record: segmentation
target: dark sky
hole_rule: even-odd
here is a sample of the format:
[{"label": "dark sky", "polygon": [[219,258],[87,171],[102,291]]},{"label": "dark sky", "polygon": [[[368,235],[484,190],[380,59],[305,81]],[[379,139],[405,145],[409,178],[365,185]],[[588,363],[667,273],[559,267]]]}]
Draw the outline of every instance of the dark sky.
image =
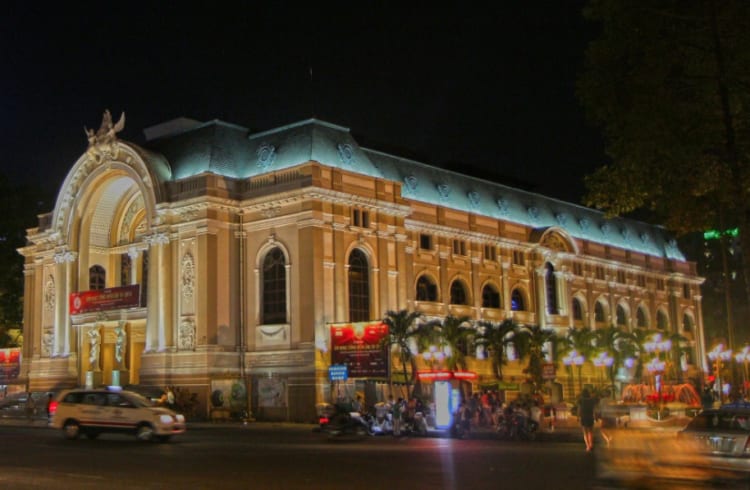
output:
[{"label": "dark sky", "polygon": [[582,1],[463,2],[439,8],[428,2],[354,2],[317,5],[275,2],[273,7],[259,7],[259,3],[202,3],[202,7],[187,7],[185,2],[113,2],[83,3],[10,2],[0,18],[1,171],[14,178],[39,179],[57,188],[86,146],[83,125],[98,129],[104,108],[109,108],[116,119],[125,110],[127,123],[120,137],[140,144],[144,128],[182,115],[203,121],[219,119],[261,131],[314,116],[349,128],[361,145],[490,178],[526,182],[537,192],[578,202],[583,189],[581,177],[605,161],[598,131],[587,125],[574,93],[575,78],[582,65],[584,49],[596,31],[581,18]]}]

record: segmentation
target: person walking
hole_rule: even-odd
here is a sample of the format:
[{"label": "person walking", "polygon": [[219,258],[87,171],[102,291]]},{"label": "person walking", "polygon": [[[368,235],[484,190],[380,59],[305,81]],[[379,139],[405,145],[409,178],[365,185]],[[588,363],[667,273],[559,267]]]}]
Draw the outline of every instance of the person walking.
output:
[{"label": "person walking", "polygon": [[29,422],[32,422],[34,417],[36,414],[36,408],[34,399],[31,392],[28,392],[25,407],[26,412]]},{"label": "person walking", "polygon": [[401,424],[403,413],[404,406],[403,405],[403,399],[399,397],[395,404],[393,404],[392,409],[392,413],[393,437],[400,437],[401,428]]},{"label": "person walking", "polygon": [[591,394],[587,387],[582,392],[581,396],[579,400],[578,409],[579,421],[582,428],[583,437],[586,447],[586,451],[589,452],[593,449],[593,428],[595,421],[595,412],[597,405],[597,400]]}]

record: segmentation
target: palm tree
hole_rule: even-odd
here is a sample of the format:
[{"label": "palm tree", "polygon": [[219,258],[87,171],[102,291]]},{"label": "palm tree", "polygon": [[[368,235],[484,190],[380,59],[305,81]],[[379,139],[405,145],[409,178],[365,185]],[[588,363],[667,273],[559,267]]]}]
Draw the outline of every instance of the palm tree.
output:
[{"label": "palm tree", "polygon": [[471,318],[467,316],[456,317],[452,315],[448,315],[443,321],[434,327],[437,332],[439,345],[448,350],[448,355],[445,362],[448,369],[453,371],[457,369],[467,370],[466,351],[468,347],[469,337],[475,332],[470,328],[471,322]]},{"label": "palm tree", "polygon": [[537,325],[524,326],[519,329],[518,337],[519,355],[520,358],[528,357],[528,364],[525,372],[527,372],[531,378],[535,392],[543,383],[542,371],[546,355],[543,349],[545,344],[552,342],[555,338],[555,331],[550,329],[545,329]]},{"label": "palm tree", "polygon": [[[421,331],[418,321],[422,319],[422,313],[415,311],[411,312],[405,310],[395,311],[391,310],[387,311],[382,321],[388,328],[388,333],[382,340],[383,344],[388,347],[389,354],[395,348],[398,352],[398,356],[402,366],[404,379],[407,387],[407,395],[411,395],[411,382],[415,375],[416,369],[416,364],[411,346],[413,341],[419,338]],[[408,374],[407,365],[411,366],[411,376]]]},{"label": "palm tree", "polygon": [[487,321],[482,321],[478,322],[478,335],[476,341],[477,344],[485,348],[489,353],[492,363],[492,369],[496,379],[503,380],[503,366],[507,365],[506,346],[513,345],[515,336],[518,332],[518,327],[511,319],[507,319],[500,323],[495,323]]},{"label": "palm tree", "polygon": [[611,392],[611,396],[615,398],[615,375],[617,367],[621,365],[624,361],[623,346],[626,342],[626,333],[615,326],[612,325],[608,327],[594,331],[596,345],[600,352],[605,352],[612,358],[612,363],[606,367],[607,378],[610,382]]},{"label": "palm tree", "polygon": [[[594,348],[595,335],[591,327],[576,328],[570,327],[567,332],[565,338],[565,345],[567,345],[567,353],[574,351],[581,355],[584,362],[591,359]],[[580,391],[582,382],[582,372],[583,364],[577,364],[578,369],[579,387]],[[571,375],[573,369],[571,364]]]}]

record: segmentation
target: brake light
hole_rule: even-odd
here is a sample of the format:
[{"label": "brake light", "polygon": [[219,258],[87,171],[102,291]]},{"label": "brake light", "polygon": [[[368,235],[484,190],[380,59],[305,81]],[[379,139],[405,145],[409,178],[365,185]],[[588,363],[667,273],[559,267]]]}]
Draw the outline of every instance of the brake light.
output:
[{"label": "brake light", "polygon": [[320,417],[319,419],[319,423],[322,425],[328,424],[329,422],[329,421],[328,417]]},{"label": "brake light", "polygon": [[54,415],[56,411],[58,404],[58,402],[56,401],[52,401],[49,405],[49,413],[50,415]]}]

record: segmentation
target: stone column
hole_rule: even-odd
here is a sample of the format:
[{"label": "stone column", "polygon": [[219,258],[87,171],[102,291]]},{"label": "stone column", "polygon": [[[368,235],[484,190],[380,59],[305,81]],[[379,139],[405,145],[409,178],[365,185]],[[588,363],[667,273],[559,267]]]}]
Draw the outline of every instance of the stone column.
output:
[{"label": "stone column", "polygon": [[537,307],[536,309],[538,313],[539,325],[542,328],[546,327],[547,321],[548,309],[547,311],[546,289],[545,279],[546,275],[546,268],[542,266],[542,267],[535,269],[536,275],[537,303]]},{"label": "stone column", "polygon": [[54,259],[56,263],[55,276],[55,311],[54,340],[52,356],[68,356],[70,353],[70,318],[69,295],[72,290],[73,275],[72,266],[77,257],[77,253],[66,250],[59,253],[55,254]]},{"label": "stone column", "polygon": [[170,293],[169,288],[169,264],[165,257],[165,250],[169,243],[169,237],[163,233],[159,233],[146,238],[149,246],[148,308],[145,350],[147,352],[161,352],[167,349],[167,333],[170,312],[168,298]]}]

